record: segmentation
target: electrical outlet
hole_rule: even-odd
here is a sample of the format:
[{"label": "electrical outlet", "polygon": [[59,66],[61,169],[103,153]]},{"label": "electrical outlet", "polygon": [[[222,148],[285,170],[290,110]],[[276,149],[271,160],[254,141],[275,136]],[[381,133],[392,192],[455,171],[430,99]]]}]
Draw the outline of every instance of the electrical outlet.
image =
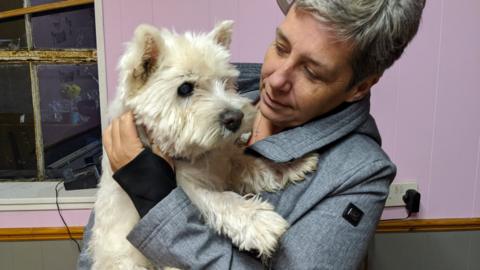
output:
[{"label": "electrical outlet", "polygon": [[402,198],[405,194],[407,190],[411,189],[419,191],[418,190],[418,188],[417,183],[413,182],[401,182],[399,183],[395,183],[391,184],[388,197],[385,206],[386,207],[405,206],[405,203]]}]

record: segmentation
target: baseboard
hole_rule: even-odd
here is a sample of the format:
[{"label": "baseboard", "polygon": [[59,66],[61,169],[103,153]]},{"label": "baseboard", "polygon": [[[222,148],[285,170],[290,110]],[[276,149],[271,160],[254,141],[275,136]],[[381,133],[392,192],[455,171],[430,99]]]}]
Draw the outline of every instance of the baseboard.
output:
[{"label": "baseboard", "polygon": [[[0,228],[0,241],[25,241],[48,240],[65,240],[70,239],[67,229],[64,227],[52,227],[46,228]],[[70,232],[73,238],[81,240],[83,237],[83,233],[84,227],[80,226],[76,226],[74,227],[69,227]]]},{"label": "baseboard", "polygon": [[398,232],[429,232],[452,231],[463,231],[480,230],[480,218],[453,218],[451,219],[432,219],[410,220],[403,220],[381,221],[377,228],[377,233]]}]

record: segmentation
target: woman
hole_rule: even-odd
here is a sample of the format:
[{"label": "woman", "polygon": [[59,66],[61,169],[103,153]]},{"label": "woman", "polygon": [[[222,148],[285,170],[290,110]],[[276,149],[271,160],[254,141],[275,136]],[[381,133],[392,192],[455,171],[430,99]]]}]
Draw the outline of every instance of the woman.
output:
[{"label": "woman", "polygon": [[[247,152],[277,162],[288,162],[315,151],[320,155],[317,171],[298,184],[289,186],[281,192],[262,194],[291,225],[283,237],[276,253],[269,263],[272,269],[355,269],[365,255],[368,243],[374,233],[396,170],[394,165],[380,147],[380,137],[374,121],[369,112],[369,94],[371,88],[400,55],[417,31],[424,2],[416,0],[381,0],[347,1],[297,0],[289,10],[285,19],[277,28],[275,40],[267,51],[261,71],[257,104],[259,111],[255,121]],[[170,158],[158,153],[163,159],[144,149],[136,133],[131,114],[127,114],[114,120],[104,133],[104,144],[116,179],[127,192],[133,188],[132,199],[142,217],[128,237],[129,241],[156,265],[193,269],[260,269],[264,267],[256,256],[238,250],[225,238],[216,234],[203,223],[197,210],[182,190],[174,187],[173,164]],[[164,191],[154,199],[141,197],[142,188],[148,190],[153,186]],[[88,256],[83,252],[78,267],[89,269]],[[152,164],[147,167],[149,175],[138,174],[134,171],[145,164]],[[88,244],[90,223],[86,230],[85,240]]]}]

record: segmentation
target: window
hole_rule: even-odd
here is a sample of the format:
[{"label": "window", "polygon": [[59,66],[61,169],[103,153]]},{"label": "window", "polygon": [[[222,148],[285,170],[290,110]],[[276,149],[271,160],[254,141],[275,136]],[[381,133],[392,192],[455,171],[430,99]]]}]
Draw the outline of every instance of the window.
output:
[{"label": "window", "polygon": [[99,89],[96,53],[95,22],[93,0],[9,0],[0,2],[0,181],[24,180],[37,181],[57,179],[65,177],[65,170],[69,168],[76,169],[93,164],[99,164],[101,152],[101,131]]}]

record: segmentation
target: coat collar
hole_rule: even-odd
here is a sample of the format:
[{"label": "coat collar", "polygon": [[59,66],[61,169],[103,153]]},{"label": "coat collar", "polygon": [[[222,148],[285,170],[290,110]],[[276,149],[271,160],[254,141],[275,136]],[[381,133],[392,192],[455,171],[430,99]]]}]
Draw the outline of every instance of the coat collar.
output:
[{"label": "coat collar", "polygon": [[381,144],[380,136],[374,120],[369,114],[370,104],[370,96],[366,96],[365,98],[357,102],[342,105],[329,114],[313,120],[301,126],[286,130],[263,139],[246,148],[246,153],[256,155],[260,155],[277,163],[288,162],[297,159],[311,152],[317,151],[352,133],[360,133],[368,136],[372,138],[379,144]]}]

